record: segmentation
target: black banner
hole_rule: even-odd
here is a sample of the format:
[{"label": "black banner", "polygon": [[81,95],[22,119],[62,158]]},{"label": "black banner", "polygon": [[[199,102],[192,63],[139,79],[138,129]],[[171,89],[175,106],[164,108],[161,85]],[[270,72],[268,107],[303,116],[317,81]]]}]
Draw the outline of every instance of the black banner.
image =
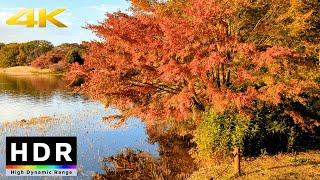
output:
[{"label": "black banner", "polygon": [[6,165],[77,165],[77,137],[6,137]]}]

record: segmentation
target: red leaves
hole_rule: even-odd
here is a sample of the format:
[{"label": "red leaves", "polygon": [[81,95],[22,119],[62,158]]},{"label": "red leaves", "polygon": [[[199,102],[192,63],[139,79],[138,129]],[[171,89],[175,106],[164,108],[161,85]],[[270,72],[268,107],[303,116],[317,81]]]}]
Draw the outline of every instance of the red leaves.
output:
[{"label": "red leaves", "polygon": [[[282,47],[274,47],[261,52],[256,49],[254,44],[241,42],[237,34],[230,33],[230,19],[237,17],[234,9],[216,1],[195,0],[190,3],[172,5],[173,2],[151,5],[145,1],[133,1],[135,7],[145,12],[131,15],[120,13],[108,14],[108,18],[100,24],[88,26],[102,38],[102,42],[93,42],[87,43],[88,49],[84,66],[77,68],[86,75],[86,82],[82,87],[83,91],[96,98],[108,98],[108,102],[121,108],[127,113],[133,113],[149,120],[167,119],[184,120],[190,119],[192,113],[202,111],[209,107],[213,107],[218,112],[222,112],[227,109],[232,108],[242,111],[250,108],[254,99],[276,104],[280,103],[282,94],[289,90],[293,86],[280,77],[286,72],[281,66],[290,64],[289,59],[294,53],[290,49]],[[264,86],[257,87],[258,82]],[[302,92],[298,88],[296,92]]]}]

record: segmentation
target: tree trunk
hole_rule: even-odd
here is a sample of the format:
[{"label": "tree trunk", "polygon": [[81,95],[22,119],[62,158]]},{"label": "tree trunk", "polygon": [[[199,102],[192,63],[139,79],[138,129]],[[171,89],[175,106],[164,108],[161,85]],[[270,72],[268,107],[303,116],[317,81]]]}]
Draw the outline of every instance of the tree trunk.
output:
[{"label": "tree trunk", "polygon": [[239,147],[235,147],[234,150],[234,168],[235,174],[236,176],[240,176],[241,174],[240,159],[241,159],[240,154],[240,149]]},{"label": "tree trunk", "polygon": [[217,81],[217,86],[220,90],[221,85],[220,72],[220,65],[218,65],[217,73],[216,77],[217,79],[216,83]]},{"label": "tree trunk", "polygon": [[230,83],[230,79],[231,71],[229,69],[228,71],[226,83],[227,86],[229,86],[231,82]]},{"label": "tree trunk", "polygon": [[222,75],[222,84],[225,85],[226,79],[225,72],[225,68],[224,64],[221,65]]}]

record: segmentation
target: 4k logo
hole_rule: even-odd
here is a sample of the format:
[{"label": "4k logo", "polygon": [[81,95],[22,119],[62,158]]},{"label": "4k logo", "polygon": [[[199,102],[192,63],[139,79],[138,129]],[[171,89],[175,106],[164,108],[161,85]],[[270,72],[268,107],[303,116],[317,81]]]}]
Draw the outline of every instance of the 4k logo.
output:
[{"label": "4k logo", "polygon": [[[60,28],[67,27],[67,26],[55,18],[55,17],[65,11],[65,9],[60,8],[56,9],[49,13],[48,14],[45,8],[40,8],[38,11],[38,13],[39,21],[36,21],[35,18],[35,11],[32,7],[31,9],[23,9],[21,10],[16,14],[9,18],[6,22],[9,25],[24,25],[31,28],[38,24],[40,26],[39,27],[43,28],[47,26],[47,22],[49,22]],[[23,17],[23,16],[25,16],[25,19],[23,20],[19,19]]]}]

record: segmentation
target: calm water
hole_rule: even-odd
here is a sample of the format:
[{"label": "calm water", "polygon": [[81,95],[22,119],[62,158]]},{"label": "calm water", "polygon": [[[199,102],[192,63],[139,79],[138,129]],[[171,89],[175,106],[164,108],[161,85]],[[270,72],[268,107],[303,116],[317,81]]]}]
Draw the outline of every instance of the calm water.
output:
[{"label": "calm water", "polygon": [[[78,136],[78,164],[80,167],[79,174],[83,177],[79,179],[88,179],[93,172],[103,173],[101,159],[108,156],[115,155],[125,148],[131,148],[145,151],[157,156],[157,145],[148,143],[148,137],[146,133],[144,125],[139,119],[135,118],[129,119],[126,125],[120,128],[115,129],[110,123],[103,121],[103,117],[113,114],[119,113],[115,108],[105,108],[102,104],[88,100],[86,98],[73,94],[65,88],[65,83],[60,78],[52,76],[11,76],[0,74],[0,173],[0,179],[4,179],[5,153],[5,136]],[[28,120],[34,118],[40,118],[33,123]],[[27,120],[26,122],[21,121]]]}]

